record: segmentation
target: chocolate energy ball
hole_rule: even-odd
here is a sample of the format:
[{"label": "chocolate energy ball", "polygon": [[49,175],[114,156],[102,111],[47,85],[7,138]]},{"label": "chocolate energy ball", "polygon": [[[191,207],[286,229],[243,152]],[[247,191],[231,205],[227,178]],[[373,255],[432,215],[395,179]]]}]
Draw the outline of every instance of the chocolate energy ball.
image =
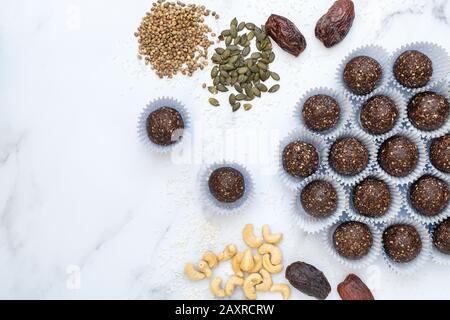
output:
[{"label": "chocolate energy ball", "polygon": [[393,100],[386,96],[379,95],[371,98],[363,104],[360,115],[360,119],[362,127],[367,131],[372,134],[378,135],[386,133],[390,131],[394,127],[397,120],[399,116],[399,112]]},{"label": "chocolate energy ball", "polygon": [[313,174],[317,171],[319,164],[319,156],[316,148],[312,145],[308,143],[301,141],[295,141],[286,146],[283,152],[283,166],[286,171],[291,175],[295,177],[305,178]]},{"label": "chocolate energy ball", "polygon": [[336,100],[331,97],[327,95],[322,94],[318,94],[313,96],[306,100],[303,106],[302,113],[305,125],[310,129],[314,131],[321,132],[326,131],[335,127],[339,120],[340,116],[340,107]]},{"label": "chocolate energy ball", "polygon": [[395,177],[404,177],[410,174],[416,168],[419,158],[418,147],[406,137],[400,136],[395,136],[385,140],[379,151],[378,157],[378,161],[380,165],[386,172]]},{"label": "chocolate energy ball", "polygon": [[448,205],[450,197],[450,193],[449,188],[446,182],[438,178],[427,175],[422,177],[411,186],[410,193],[410,200],[413,207],[422,215],[431,217],[440,214]]},{"label": "chocolate energy ball", "polygon": [[228,203],[232,203],[237,201],[242,198],[245,192],[245,184],[244,177],[241,172],[233,168],[229,167],[221,167],[212,172],[209,178],[208,183],[209,189],[211,193],[219,202]]},{"label": "chocolate energy ball", "polygon": [[393,71],[396,78],[399,83],[404,86],[410,88],[419,88],[425,86],[430,80],[432,76],[433,72],[433,66],[432,62],[430,58],[424,54],[416,50],[408,50],[403,53],[399,56],[395,62]]},{"label": "chocolate energy ball", "polygon": [[301,191],[300,198],[303,209],[310,215],[317,218],[324,218],[328,217],[334,213],[337,207],[338,197],[337,191],[332,184],[326,181],[320,180],[316,180],[311,182]]},{"label": "chocolate energy ball", "polygon": [[423,92],[414,96],[409,103],[408,108],[408,115],[411,122],[418,129],[426,131],[432,131],[438,129],[444,125],[448,118],[449,112],[449,103],[445,97],[433,92]]},{"label": "chocolate energy ball", "polygon": [[350,176],[355,175],[361,172],[365,169],[369,162],[369,154],[367,149],[358,139],[354,138],[343,138],[338,140],[332,145],[329,158],[330,166],[336,171],[341,174]]},{"label": "chocolate energy ball", "polygon": [[409,262],[413,260],[420,254],[422,247],[422,242],[419,234],[417,230],[412,226],[404,224],[399,224],[388,227],[384,232],[383,235],[383,243],[384,249],[386,253],[389,258],[396,262],[403,263]]},{"label": "chocolate energy ball", "polygon": [[173,144],[177,142],[182,138],[182,134],[184,127],[184,122],[180,113],[176,110],[172,108],[168,107],[163,107],[151,112],[147,119],[146,124],[147,134],[150,140],[154,143],[158,145],[164,146],[168,146]]},{"label": "chocolate energy ball", "polygon": [[369,227],[363,223],[354,221],[349,221],[351,222],[346,222],[337,227],[333,235],[333,243],[334,247],[340,255],[348,259],[354,260],[358,260],[362,258],[368,254],[373,244],[373,236]]},{"label": "chocolate energy ball", "polygon": [[430,149],[430,159],[432,163],[437,169],[446,173],[450,173],[450,134],[434,139],[431,144]]},{"label": "chocolate energy ball", "polygon": [[391,201],[391,196],[389,188],[387,184],[383,181],[377,179],[371,178],[367,178],[358,184],[353,190],[353,205],[357,212],[362,215],[373,218],[383,217],[387,212],[389,208]]},{"label": "chocolate energy ball", "polygon": [[438,224],[433,233],[433,242],[435,246],[436,246],[438,250],[445,254],[450,254],[450,218],[447,219]]},{"label": "chocolate energy ball", "polygon": [[350,60],[347,64],[344,70],[343,79],[350,91],[358,95],[365,95],[371,93],[377,86],[382,76],[382,68],[380,64],[374,59],[370,57],[366,56],[359,56]]}]

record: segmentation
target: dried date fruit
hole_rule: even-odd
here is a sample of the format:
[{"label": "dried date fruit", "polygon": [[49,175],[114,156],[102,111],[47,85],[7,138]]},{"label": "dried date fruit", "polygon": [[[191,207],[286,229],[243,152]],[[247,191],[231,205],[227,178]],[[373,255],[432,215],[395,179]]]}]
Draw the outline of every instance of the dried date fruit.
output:
[{"label": "dried date fruit", "polygon": [[324,16],[321,17],[316,25],[315,32],[316,37],[328,48],[332,47],[343,40],[351,29],[355,16],[354,3],[350,0],[337,0]]},{"label": "dried date fruit", "polygon": [[342,300],[375,300],[370,290],[363,282],[359,277],[353,274],[349,274],[343,282],[338,285],[337,289],[340,296]]},{"label": "dried date fruit", "polygon": [[288,19],[284,17],[278,15],[272,14],[267,21],[265,27],[268,34],[282,49],[290,53],[295,56],[299,56],[305,49],[307,45],[305,38],[295,25],[295,24]]},{"label": "dried date fruit", "polygon": [[316,298],[322,300],[326,299],[332,289],[327,279],[323,273],[319,270],[313,266],[303,262],[295,262],[290,265],[286,268],[286,272],[285,276],[291,285],[303,293]]}]

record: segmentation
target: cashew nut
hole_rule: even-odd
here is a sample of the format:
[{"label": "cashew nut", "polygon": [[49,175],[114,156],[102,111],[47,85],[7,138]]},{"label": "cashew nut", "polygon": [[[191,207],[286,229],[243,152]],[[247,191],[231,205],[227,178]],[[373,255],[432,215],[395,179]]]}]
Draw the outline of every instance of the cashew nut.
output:
[{"label": "cashew nut", "polygon": [[247,272],[252,273],[258,273],[262,268],[262,256],[258,254],[253,257],[254,261],[254,267],[250,270]]},{"label": "cashew nut", "polygon": [[240,266],[244,253],[240,252],[242,253],[237,253],[232,259],[231,263],[232,269],[234,272],[238,277],[242,277],[244,276],[242,271],[240,268]]},{"label": "cashew nut", "polygon": [[225,286],[225,292],[227,296],[232,296],[232,295],[234,292],[236,286],[243,286],[244,282],[244,279],[241,277],[235,276],[231,276],[233,277],[230,277]]},{"label": "cashew nut", "polygon": [[225,261],[229,260],[237,254],[237,247],[233,244],[229,244],[231,245],[227,245],[224,251],[220,254],[219,253],[218,260],[221,261]]},{"label": "cashew nut", "polygon": [[202,261],[199,262],[198,267],[201,272],[204,273],[207,278],[208,278],[212,276],[212,272],[207,262],[202,260]]},{"label": "cashew nut", "polygon": [[261,283],[263,280],[260,274],[256,273],[253,273],[246,278],[244,282],[243,288],[245,296],[250,300],[256,300],[256,291],[255,286]]},{"label": "cashew nut", "polygon": [[208,265],[211,269],[216,267],[218,264],[218,259],[216,255],[212,252],[210,251],[206,251],[203,256],[202,259],[207,262]]},{"label": "cashew nut", "polygon": [[196,270],[194,264],[190,263],[187,263],[185,266],[184,271],[188,278],[194,281],[198,281],[203,280],[206,276],[205,274]]},{"label": "cashew nut", "polygon": [[285,284],[275,284],[271,287],[270,292],[279,292],[281,293],[284,300],[288,300],[289,299],[291,294],[291,290],[289,286]]},{"label": "cashew nut", "polygon": [[248,224],[244,227],[243,232],[243,239],[244,241],[249,247],[254,248],[259,248],[263,243],[263,239],[260,237],[256,237],[254,234],[253,230],[253,226],[252,224]]},{"label": "cashew nut", "polygon": [[240,269],[243,271],[248,272],[253,268],[255,263],[254,260],[251,250],[252,249],[247,248],[244,252],[241,263],[240,264]]},{"label": "cashew nut", "polygon": [[269,272],[263,269],[259,271],[263,279],[263,281],[262,283],[257,285],[256,288],[257,291],[268,291],[271,289],[272,285],[272,278]]},{"label": "cashew nut", "polygon": [[270,254],[271,261],[273,265],[277,265],[281,263],[282,261],[282,254],[281,250],[277,247],[271,244],[264,244],[258,249],[259,253],[263,255],[266,254]]},{"label": "cashew nut", "polygon": [[283,234],[281,233],[271,234],[269,225],[264,225],[262,228],[263,239],[268,243],[272,244],[276,244],[282,240]]},{"label": "cashew nut", "polygon": [[273,265],[271,261],[270,256],[269,254],[265,254],[264,256],[263,254],[263,265],[264,269],[268,271],[269,273],[274,274],[280,273],[282,271],[283,267],[281,263],[277,265]]},{"label": "cashew nut", "polygon": [[221,277],[217,277],[213,279],[210,284],[210,288],[213,295],[220,298],[224,298],[226,296],[225,291],[220,286],[222,282],[222,278]]}]

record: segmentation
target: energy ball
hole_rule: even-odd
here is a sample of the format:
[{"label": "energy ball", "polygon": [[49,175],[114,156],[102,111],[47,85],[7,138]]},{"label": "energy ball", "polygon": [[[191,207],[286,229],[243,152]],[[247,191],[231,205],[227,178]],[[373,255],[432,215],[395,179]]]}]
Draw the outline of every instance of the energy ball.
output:
[{"label": "energy ball", "polygon": [[419,88],[425,86],[431,79],[433,72],[433,66],[432,62],[430,58],[424,54],[416,50],[408,50],[403,53],[399,56],[395,62],[393,70],[395,77],[400,84],[408,88]]},{"label": "energy ball", "polygon": [[395,125],[397,121],[399,116],[399,112],[393,100],[387,96],[383,96],[379,95],[371,98],[363,104],[360,115],[360,120],[362,127],[368,132],[377,135],[384,134],[390,131]]},{"label": "energy ball", "polygon": [[430,149],[430,159],[432,163],[437,169],[446,173],[450,173],[450,134],[434,139],[431,144]]},{"label": "energy ball", "polygon": [[448,187],[447,183],[440,179],[432,176],[427,175],[422,177],[411,186],[410,193],[410,200],[413,207],[422,215],[432,217],[440,214],[448,205],[450,197],[449,187]]},{"label": "energy ball", "polygon": [[283,162],[283,168],[292,176],[301,178],[305,178],[313,174],[317,171],[319,164],[319,155],[315,147],[308,143],[301,141],[295,141],[291,143],[284,149],[282,158]]},{"label": "energy ball", "polygon": [[151,112],[147,119],[146,124],[147,134],[150,140],[154,143],[161,146],[168,146],[173,144],[181,140],[184,127],[184,122],[182,117],[180,113],[176,110],[172,108],[168,107],[163,107]]},{"label": "energy ball", "polygon": [[306,213],[314,217],[319,218],[324,218],[328,217],[334,213],[337,207],[338,197],[337,191],[332,184],[326,181],[320,180],[316,180],[311,182],[301,191],[300,198],[302,206]]},{"label": "energy ball", "polygon": [[420,93],[414,96],[409,103],[408,108],[408,116],[412,124],[417,128],[424,131],[432,131],[438,129],[444,125],[448,118],[449,112],[449,103],[445,97],[436,93],[427,91]]},{"label": "energy ball", "polygon": [[400,136],[395,136],[384,141],[379,151],[378,157],[378,161],[381,167],[389,174],[395,177],[404,177],[410,174],[416,168],[419,158],[418,147],[406,137]]},{"label": "energy ball", "polygon": [[368,254],[373,244],[373,236],[369,227],[364,223],[353,221],[343,223],[337,227],[333,235],[333,243],[334,247],[339,254],[344,257],[351,260],[359,260]]},{"label": "energy ball", "polygon": [[343,138],[338,140],[333,144],[331,148],[329,157],[330,165],[334,170],[343,175],[351,176],[356,175],[364,170],[367,166],[369,162],[369,153],[367,149],[358,139],[354,138]]},{"label": "energy ball", "polygon": [[376,218],[384,216],[388,211],[391,201],[391,194],[388,185],[383,181],[372,178],[367,178],[354,187],[353,192],[353,205],[355,209],[359,214],[372,218]]},{"label": "energy ball", "polygon": [[331,97],[327,95],[322,94],[318,94],[311,97],[307,99],[303,106],[302,113],[303,118],[306,126],[313,131],[320,132],[326,131],[331,129],[335,127],[339,120],[340,116],[340,107],[336,100]]},{"label": "energy ball", "polygon": [[384,232],[383,235],[383,243],[384,249],[388,257],[394,261],[400,263],[404,263],[409,262],[415,259],[420,253],[422,249],[422,243],[421,238],[417,230],[412,226],[404,224],[399,224],[388,227]]},{"label": "energy ball", "polygon": [[350,91],[357,95],[365,95],[371,93],[377,86],[381,79],[382,75],[382,68],[380,64],[374,59],[370,57],[366,56],[359,56],[350,60],[347,64],[344,70],[343,78],[345,83]]},{"label": "energy ball", "polygon": [[447,218],[447,219],[438,224],[435,229],[433,233],[433,242],[437,249],[441,252],[445,254],[450,254],[450,218]]},{"label": "energy ball", "polygon": [[242,198],[245,192],[245,184],[244,177],[241,172],[233,168],[229,167],[223,167],[217,169],[213,171],[209,178],[208,183],[209,189],[214,198],[223,203],[233,203],[237,201]]}]

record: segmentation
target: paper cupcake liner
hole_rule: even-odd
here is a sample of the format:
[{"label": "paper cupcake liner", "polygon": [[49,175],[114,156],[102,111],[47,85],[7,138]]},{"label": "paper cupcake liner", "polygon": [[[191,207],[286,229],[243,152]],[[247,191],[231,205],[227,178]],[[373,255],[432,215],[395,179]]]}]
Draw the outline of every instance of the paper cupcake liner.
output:
[{"label": "paper cupcake liner", "polygon": [[370,228],[373,238],[373,243],[372,247],[369,252],[366,256],[358,260],[352,260],[342,256],[337,251],[334,246],[333,239],[334,233],[338,226],[345,222],[354,221],[363,222],[357,219],[350,219],[345,221],[341,221],[333,225],[328,231],[324,233],[323,237],[323,241],[327,250],[331,256],[333,256],[338,262],[351,269],[361,269],[369,266],[377,259],[380,254],[382,247],[381,232],[374,227],[369,224],[365,224]]},{"label": "paper cupcake liner", "polygon": [[[254,181],[249,170],[244,166],[234,162],[222,161],[224,162],[218,162],[207,166],[201,170],[199,174],[200,190],[200,198],[207,208],[217,214],[226,216],[233,215],[240,213],[251,203],[254,197]],[[233,203],[223,203],[218,201],[210,192],[208,183],[211,173],[220,167],[230,167],[236,169],[244,176],[245,186],[245,192],[242,198]]]},{"label": "paper cupcake liner", "polygon": [[[342,216],[347,206],[347,199],[344,188],[335,180],[326,175],[318,174],[306,179],[300,184],[298,189],[295,193],[295,197],[292,203],[291,213],[294,220],[301,229],[307,233],[312,234],[318,233],[328,228],[339,220]],[[335,212],[330,216],[326,218],[315,218],[307,213],[302,206],[300,198],[301,191],[311,182],[315,181],[317,180],[322,180],[331,183],[334,187],[338,195],[338,203]]]},{"label": "paper cupcake liner", "polygon": [[[403,204],[406,210],[408,215],[413,219],[423,224],[436,224],[444,220],[450,216],[450,203],[448,203],[445,209],[439,214],[435,216],[430,217],[422,215],[421,213],[417,211],[411,203],[410,198],[410,190],[412,186],[417,180],[415,180],[408,184],[407,188],[404,192],[403,200]],[[418,178],[419,179],[426,175],[432,176],[438,178],[446,183],[450,189],[450,177],[446,176],[446,175],[434,170],[426,170],[423,175]]]},{"label": "paper cupcake liner", "polygon": [[[418,134],[409,130],[403,129],[398,130],[390,133],[385,140],[377,142],[377,147],[375,171],[378,172],[385,181],[394,183],[400,186],[403,186],[409,183],[418,179],[424,172],[428,158],[426,148],[424,143]],[[419,157],[417,165],[415,169],[408,175],[404,177],[395,177],[386,172],[379,164],[378,159],[378,154],[381,147],[384,141],[395,136],[404,136],[417,145],[418,149]]]},{"label": "paper cupcake liner", "polygon": [[[341,94],[332,89],[324,87],[319,87],[308,90],[297,103],[293,114],[295,121],[299,121],[302,129],[311,134],[315,134],[325,138],[331,138],[337,135],[345,129],[347,124],[350,117],[351,111],[353,108],[352,102],[344,95]],[[335,127],[326,131],[321,132],[317,132],[312,130],[306,126],[302,113],[303,107],[305,103],[309,98],[319,94],[323,94],[331,97],[339,104],[340,110],[340,117],[338,122]]]},{"label": "paper cupcake liner", "polygon": [[[391,181],[387,181],[383,176],[376,172],[369,173],[359,181],[353,184],[351,188],[348,187],[347,194],[349,201],[349,208],[348,212],[350,220],[358,220],[362,222],[370,225],[379,227],[383,224],[391,222],[397,218],[402,208],[403,201],[401,192],[397,185]],[[382,181],[386,183],[389,189],[391,198],[390,205],[385,215],[381,217],[374,218],[365,216],[361,214],[354,208],[353,201],[353,191],[356,186],[361,182],[368,178],[373,178]]]},{"label": "paper cupcake liner", "polygon": [[[420,236],[422,243],[422,249],[418,256],[412,261],[405,263],[399,263],[392,260],[386,254],[384,249],[382,249],[382,255],[384,259],[390,268],[392,270],[396,273],[403,276],[412,276],[417,271],[430,259],[431,253],[431,239],[428,232],[427,228],[423,225],[417,222],[410,219],[399,218],[386,225],[383,231],[391,226],[399,224],[403,224],[411,226],[416,228]],[[382,240],[382,246],[384,246],[383,239]]]},{"label": "paper cupcake liner", "polygon": [[[361,130],[357,129],[350,129],[352,130],[347,130],[338,135],[334,140],[328,143],[323,162],[326,173],[327,172],[340,183],[347,187],[351,185],[360,180],[369,173],[375,164],[376,158],[376,146],[372,137]],[[369,160],[368,164],[364,170],[357,174],[353,176],[349,176],[343,175],[334,170],[331,166],[329,162],[329,157],[333,144],[338,140],[343,138],[355,138],[362,142],[367,149],[369,154]]]},{"label": "paper cupcake liner", "polygon": [[319,136],[307,133],[303,133],[297,130],[297,131],[292,132],[286,137],[280,141],[278,151],[277,159],[278,167],[278,171],[281,178],[283,182],[289,189],[294,191],[298,189],[299,185],[308,177],[304,178],[295,177],[286,172],[283,166],[283,152],[286,146],[293,142],[298,140],[303,141],[312,145],[316,148],[319,156],[319,165],[317,170],[314,174],[319,173],[322,169],[324,160],[326,145],[325,141]]},{"label": "paper cupcake liner", "polygon": [[[384,140],[388,137],[391,132],[402,129],[404,126],[405,117],[407,117],[407,101],[404,95],[400,91],[393,89],[386,88],[382,88],[376,92],[369,95],[364,101],[358,102],[358,106],[354,110],[352,118],[353,122],[363,131],[371,136],[378,141],[380,140]],[[367,132],[361,124],[360,116],[362,109],[362,107],[367,101],[376,96],[386,96],[390,98],[395,104],[399,113],[398,118],[393,128],[389,132],[382,134],[374,134]]]},{"label": "paper cupcake liner", "polygon": [[428,42],[415,42],[403,46],[397,50],[393,53],[391,58],[392,64],[392,72],[393,72],[393,67],[398,57],[404,52],[410,50],[416,50],[421,52],[428,56],[432,60],[433,64],[433,74],[431,79],[427,85],[421,88],[408,88],[400,84],[396,79],[393,73],[392,73],[392,83],[398,88],[406,92],[414,94],[421,91],[425,91],[435,86],[440,82],[446,81],[448,76],[450,72],[450,58],[446,50],[442,47],[436,44]]},{"label": "paper cupcake liner", "polygon": [[[339,85],[348,97],[349,97],[353,100],[360,101],[365,100],[371,94],[375,93],[379,90],[382,89],[388,85],[391,79],[392,75],[392,68],[388,67],[391,65],[390,58],[389,54],[383,47],[375,45],[368,45],[366,46],[360,47],[350,52],[343,60],[338,67],[336,75],[336,79]],[[358,56],[368,56],[374,59],[379,63],[382,68],[382,76],[377,86],[374,91],[369,94],[365,95],[358,95],[351,92],[348,88],[343,79],[343,74],[346,66],[349,61]]]},{"label": "paper cupcake liner", "polygon": [[433,237],[434,231],[437,226],[438,225],[434,225],[429,228],[430,236],[432,244],[432,251],[431,249],[432,257],[432,261],[439,265],[448,266],[450,266],[450,254],[446,254],[440,251],[434,244]]},{"label": "paper cupcake liner", "polygon": [[413,94],[408,94],[408,99],[406,105],[406,111],[404,115],[404,122],[406,123],[406,127],[410,130],[416,132],[420,136],[425,139],[430,139],[438,137],[446,134],[450,132],[450,113],[447,119],[443,126],[435,130],[431,131],[424,131],[417,128],[413,125],[408,116],[408,104],[415,95],[422,92],[431,91],[441,95],[446,98],[450,105],[450,88],[448,82],[442,82],[432,86],[429,86],[429,90],[419,90]]},{"label": "paper cupcake liner", "polygon": [[[179,147],[187,133],[189,132],[191,123],[191,119],[189,111],[186,108],[181,102],[175,99],[168,97],[160,97],[150,102],[141,112],[138,121],[137,128],[139,140],[147,147],[152,151],[157,153],[166,154],[172,152],[175,148]],[[180,140],[173,144],[168,146],[163,146],[153,143],[149,138],[147,132],[146,122],[149,115],[153,112],[162,107],[170,107],[177,110],[180,114],[183,120],[184,124],[183,136]]]}]

